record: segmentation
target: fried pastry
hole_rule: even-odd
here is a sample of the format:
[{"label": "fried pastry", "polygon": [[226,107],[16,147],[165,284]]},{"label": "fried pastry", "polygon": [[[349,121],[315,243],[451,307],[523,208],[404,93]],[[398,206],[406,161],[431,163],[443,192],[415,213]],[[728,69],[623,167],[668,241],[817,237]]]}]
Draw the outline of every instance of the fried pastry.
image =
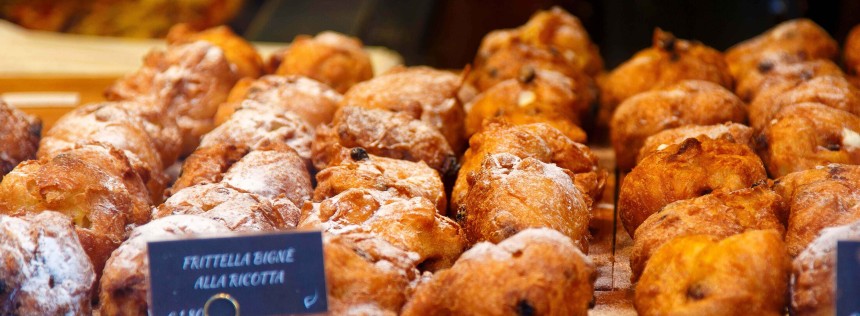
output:
[{"label": "fried pastry", "polygon": [[697,235],[677,238],[659,248],[648,263],[635,289],[634,306],[640,315],[784,315],[789,277],[790,261],[779,233],[773,230],[755,230],[729,237],[720,241],[715,236]]},{"label": "fried pastry", "polygon": [[235,67],[238,74],[242,78],[246,77],[255,78],[260,77],[264,72],[264,67],[262,58],[253,45],[235,33],[227,26],[219,26],[207,29],[201,31],[195,30],[189,24],[182,23],[171,26],[166,39],[168,44],[171,45],[189,43],[196,41],[205,41],[222,49],[228,62]]},{"label": "fried pastry", "polygon": [[402,311],[404,315],[586,315],[593,297],[593,284],[596,276],[593,264],[568,237],[558,232],[544,227],[525,230],[495,245],[487,242],[479,243],[462,255],[452,268],[437,273],[428,280],[419,285],[411,299]]},{"label": "fried pastry", "polygon": [[368,234],[352,233],[338,235],[324,234],[323,249],[328,292],[329,313],[337,315],[380,315],[391,316],[398,315],[401,309],[413,292],[419,278],[419,272],[415,267],[415,258],[414,253],[405,252],[379,238]]},{"label": "fried pastry", "polygon": [[230,229],[220,222],[205,217],[189,215],[175,215],[155,220],[134,229],[127,240],[111,255],[104,269],[103,276],[100,281],[100,306],[99,313],[106,316],[134,314],[139,315],[148,315],[149,307],[148,293],[149,289],[149,264],[147,252],[147,243],[154,240],[177,239],[186,238],[196,235],[227,235],[231,233]]},{"label": "fried pastry", "polygon": [[731,72],[735,79],[741,79],[745,74],[753,72],[760,68],[767,68],[776,63],[821,59],[834,59],[838,54],[838,46],[835,40],[823,29],[812,21],[807,19],[795,19],[784,22],[753,38],[737,44],[727,50],[725,54]]},{"label": "fried pastry", "polygon": [[818,235],[821,230],[827,227],[842,225],[860,220],[860,173],[860,166],[832,164],[786,175],[778,180],[774,190],[785,199],[787,213],[783,214],[783,218],[787,218],[787,227],[785,239],[790,255],[795,256],[802,252]]},{"label": "fried pastry", "polygon": [[511,154],[503,153],[484,157],[480,171],[469,174],[468,179],[470,188],[455,216],[462,225],[470,244],[474,244],[482,241],[499,242],[525,229],[535,227],[545,227],[555,229],[572,239],[583,251],[587,253],[589,233],[588,226],[591,216],[591,199],[574,185],[574,176],[571,171],[531,158],[522,159]]},{"label": "fried pastry", "polygon": [[201,139],[199,148],[203,148],[218,145],[232,145],[238,147],[245,147],[253,150],[259,147],[262,142],[277,143],[284,143],[295,150],[299,155],[309,163],[311,158],[311,144],[314,138],[314,129],[309,123],[291,111],[270,107],[253,100],[246,100],[241,103],[243,108],[232,115],[227,121],[208,133]]},{"label": "fried pastry", "polygon": [[241,192],[252,193],[268,199],[283,197],[300,206],[312,196],[312,186],[310,176],[305,163],[292,148],[282,143],[275,143],[265,140],[254,150],[249,150],[245,147],[239,147],[232,145],[219,145],[198,148],[184,163],[181,174],[171,189],[171,194],[191,186],[202,183],[222,183]]},{"label": "fried pastry", "polygon": [[363,49],[362,42],[358,39],[334,32],[328,31],[312,37],[305,35],[300,35],[295,38],[290,45],[280,56],[280,62],[275,74],[282,75],[299,75],[308,77],[324,83],[340,93],[344,93],[356,83],[367,80],[373,77],[373,70],[369,56]]},{"label": "fried pastry", "polygon": [[492,154],[505,153],[511,154],[520,158],[533,158],[546,163],[552,163],[575,174],[574,183],[580,191],[588,195],[594,201],[600,201],[607,175],[605,170],[599,168],[597,158],[588,147],[572,140],[557,129],[545,123],[537,123],[522,125],[512,125],[502,121],[488,121],[482,131],[469,138],[470,146],[463,157],[462,162],[451,196],[451,210],[457,210],[470,189],[468,178],[471,173],[480,171],[484,158]]},{"label": "fried pastry", "polygon": [[634,281],[640,276],[650,258],[660,247],[675,238],[696,235],[708,235],[716,238],[717,240],[752,230],[776,230],[782,236],[786,230],[780,220],[782,201],[781,197],[762,184],[754,188],[728,192],[719,191],[696,198],[673,202],[644,221],[635,232],[633,245],[630,256],[630,264]]},{"label": "fried pastry", "polygon": [[700,140],[709,139],[721,139],[740,144],[746,145],[752,149],[756,149],[753,138],[753,129],[742,124],[726,122],[728,123],[712,125],[687,125],[671,129],[667,129],[646,138],[644,143],[639,151],[637,158],[637,163],[652,153],[662,150],[671,145],[678,144],[689,138],[696,138]]},{"label": "fried pastry", "polygon": [[210,218],[218,221],[234,231],[268,231],[283,230],[296,227],[302,211],[287,199],[274,203],[268,198],[251,193],[239,191],[223,183],[216,184],[202,183],[178,191],[153,211],[153,218],[160,218],[179,214],[200,216]]},{"label": "fried pastry", "polygon": [[816,60],[788,63],[784,62],[768,64],[748,73],[742,78],[737,80],[735,90],[736,94],[745,101],[753,101],[759,94],[763,94],[772,89],[783,90],[806,82],[818,77],[827,76],[845,77],[841,70],[836,64],[829,60],[820,59]]},{"label": "fried pastry", "polygon": [[832,163],[860,164],[860,117],[844,111],[815,103],[800,103],[781,109],[756,138],[759,154],[767,167],[769,173],[774,179],[793,172],[809,169],[817,166]]},{"label": "fried pastry", "polygon": [[463,119],[465,115],[463,108],[457,97],[457,92],[462,82],[461,78],[454,73],[421,66],[407,68],[399,67],[391,70],[384,74],[367,81],[357,84],[347,92],[341,102],[342,106],[350,105],[368,108],[377,108],[406,113],[416,119],[420,119],[440,131],[445,137],[449,144],[455,152],[461,152],[465,144]]},{"label": "fried pastry", "polygon": [[19,163],[26,160],[35,158],[41,133],[42,127],[41,121],[37,118],[29,115],[8,105],[0,99],[0,179],[7,173],[14,169]]},{"label": "fried pastry", "polygon": [[381,109],[370,109],[352,106],[344,106],[337,111],[332,122],[318,127],[316,131],[316,137],[312,145],[313,164],[319,171],[348,157],[351,148],[362,147],[370,154],[391,158],[417,162],[422,161],[443,175],[453,169],[456,159],[453,151],[442,134],[432,126],[420,120],[416,120],[406,113],[399,113]]},{"label": "fried pastry", "polygon": [[214,126],[214,116],[219,105],[224,102],[233,84],[238,80],[238,76],[231,68],[222,49],[203,41],[198,41],[192,43],[168,46],[166,51],[152,51],[144,57],[144,64],[139,70],[120,79],[105,92],[106,98],[111,101],[128,100],[135,100],[147,106],[166,111],[167,115],[176,122],[182,137],[182,153],[187,154],[196,148],[202,135],[210,131]]},{"label": "fried pastry", "polygon": [[415,263],[421,270],[432,271],[449,268],[466,248],[466,239],[460,226],[452,220],[437,213],[434,203],[422,197],[405,198],[391,192],[363,189],[349,189],[335,196],[318,203],[306,203],[302,211],[302,219],[298,228],[308,228],[319,229],[332,234],[340,234],[354,232],[368,233],[381,238],[404,251],[417,253]]},{"label": "fried pastry", "polygon": [[0,185],[0,213],[16,216],[40,213],[47,210],[56,211],[71,217],[82,245],[92,261],[96,272],[100,271],[111,252],[127,237],[129,231],[137,225],[142,225],[150,220],[150,208],[152,204],[144,182],[133,169],[131,163],[121,151],[107,147],[95,145],[85,145],[49,158],[24,162],[4,177]]},{"label": "fried pastry", "polygon": [[727,65],[721,53],[699,42],[683,40],[675,37],[670,33],[655,29],[652,47],[641,51],[609,73],[598,82],[601,91],[600,100],[599,122],[609,122],[617,106],[628,98],[645,91],[666,87],[687,80],[697,80],[710,81],[728,89],[732,89],[733,81]]},{"label": "fried pastry", "polygon": [[794,104],[808,102],[819,103],[860,116],[860,90],[843,77],[839,76],[822,76],[799,82],[795,85],[785,84],[762,92],[750,103],[749,110],[750,126],[760,130],[769,125],[774,116],[783,108]]},{"label": "fried pastry", "polygon": [[[229,120],[233,113],[240,109],[252,109],[263,112],[269,109],[274,109],[292,112],[308,122],[313,127],[330,122],[334,113],[338,107],[338,103],[342,100],[342,96],[324,84],[309,78],[294,75],[288,76],[267,75],[255,80],[241,80],[231,91],[227,102],[220,105],[215,117],[215,125],[220,125]],[[257,102],[241,102],[246,99]]]},{"label": "fried pastry", "polygon": [[96,277],[91,263],[74,231],[74,227],[69,218],[55,212],[46,211],[38,214],[21,218],[0,215],[0,259],[0,285],[0,314],[9,315],[89,315],[92,309],[90,300]]},{"label": "fried pastry", "polygon": [[618,201],[619,216],[628,234],[632,236],[641,223],[671,202],[698,197],[718,190],[733,191],[751,187],[768,179],[761,161],[749,147],[720,139],[716,140],[689,138],[678,144],[669,146],[644,158],[622,181]]},{"label": "fried pastry", "polygon": [[597,46],[592,41],[579,19],[557,6],[550,9],[539,11],[532,16],[528,22],[519,28],[521,38],[525,42],[535,46],[550,48],[560,52],[563,56],[574,64],[576,68],[591,76],[596,76],[603,71],[603,62]]},{"label": "fried pastry", "polygon": [[503,81],[490,88],[477,96],[467,105],[468,113],[465,120],[467,138],[480,131],[485,120],[491,118],[500,118],[514,124],[525,124],[539,122],[545,122],[565,132],[570,138],[580,142],[585,142],[585,132],[576,125],[580,123],[581,117],[589,108],[594,96],[576,87],[576,83],[569,78],[559,73],[528,68],[524,68],[520,77]]},{"label": "fried pastry", "polygon": [[804,316],[809,315],[836,315],[836,253],[837,241],[846,240],[860,241],[860,220],[846,225],[824,229],[819,236],[794,259],[792,265],[791,288],[791,302],[790,309],[792,315]]},{"label": "fried pastry", "polygon": [[728,90],[716,84],[706,81],[690,80],[666,87],[645,92],[627,99],[619,105],[612,117],[610,124],[610,133],[618,167],[623,170],[628,170],[636,165],[636,157],[648,137],[664,130],[689,124],[700,125],[720,124],[726,122],[744,122],[746,118],[746,105]]},{"label": "fried pastry", "polygon": [[422,197],[433,202],[439,214],[446,215],[447,201],[442,180],[437,172],[422,162],[414,162],[371,155],[359,146],[351,150],[349,158],[320,171],[316,175],[317,184],[313,196],[313,200],[319,202],[337,195],[351,188],[364,188],[390,192],[408,199],[416,197]]},{"label": "fried pastry", "polygon": [[851,30],[845,40],[843,49],[844,65],[846,69],[846,72],[853,76],[860,75],[860,26],[854,26]]}]

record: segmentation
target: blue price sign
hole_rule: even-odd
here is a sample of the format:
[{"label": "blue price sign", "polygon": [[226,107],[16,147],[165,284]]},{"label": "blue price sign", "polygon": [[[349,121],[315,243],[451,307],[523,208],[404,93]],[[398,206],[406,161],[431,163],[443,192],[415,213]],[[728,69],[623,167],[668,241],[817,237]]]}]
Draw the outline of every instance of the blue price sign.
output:
[{"label": "blue price sign", "polygon": [[837,247],[836,286],[836,311],[837,315],[843,315],[860,316],[860,242],[856,241],[838,241]]},{"label": "blue price sign", "polygon": [[282,233],[152,242],[148,243],[150,274],[151,312],[155,315],[181,316],[212,315],[267,315],[321,313],[327,311],[326,287],[321,232],[286,232]]}]

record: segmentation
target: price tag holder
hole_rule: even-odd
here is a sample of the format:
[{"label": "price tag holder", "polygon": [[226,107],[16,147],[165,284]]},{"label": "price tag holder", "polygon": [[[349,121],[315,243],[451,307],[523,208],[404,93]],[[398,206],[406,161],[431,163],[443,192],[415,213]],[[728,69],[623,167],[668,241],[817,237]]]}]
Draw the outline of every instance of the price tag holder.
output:
[{"label": "price tag holder", "polygon": [[860,316],[860,241],[837,241],[837,248],[836,285],[836,314],[841,315]]},{"label": "price tag holder", "polygon": [[314,314],[327,312],[326,286],[321,232],[291,232],[211,238],[158,241],[148,243],[151,309],[152,315],[183,316]]}]

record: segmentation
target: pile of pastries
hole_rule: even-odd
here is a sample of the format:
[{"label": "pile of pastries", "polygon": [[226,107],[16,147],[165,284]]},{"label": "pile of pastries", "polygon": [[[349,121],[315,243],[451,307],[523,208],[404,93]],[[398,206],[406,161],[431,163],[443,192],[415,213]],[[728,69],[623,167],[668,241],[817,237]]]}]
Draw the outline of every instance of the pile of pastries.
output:
[{"label": "pile of pastries", "polygon": [[[44,134],[38,120],[0,102],[0,231],[0,314],[143,315],[149,313],[147,241],[299,229],[322,230],[329,310],[334,315],[586,315],[593,302],[596,267],[588,255],[592,209],[601,200],[608,175],[587,145],[584,126],[609,126],[619,171],[625,171],[618,202],[619,219],[634,241],[630,263],[636,284],[634,304],[640,314],[783,314],[788,305],[798,315],[832,310],[835,239],[860,239],[860,160],[860,94],[853,78],[860,69],[860,31],[853,32],[845,48],[846,75],[834,62],[839,48],[824,30],[806,19],[786,22],[723,53],[698,42],[680,39],[658,28],[652,45],[607,74],[598,51],[578,19],[560,8],[538,12],[519,28],[493,31],[484,38],[472,65],[458,73],[425,67],[398,67],[376,75],[360,40],[332,32],[297,37],[289,47],[264,60],[252,45],[223,26],[199,31],[183,24],[171,28],[166,49],[149,52],[140,69],[116,81],[105,93],[106,102],[83,105],[64,116]],[[600,103],[596,119],[590,116],[593,104]]]}]

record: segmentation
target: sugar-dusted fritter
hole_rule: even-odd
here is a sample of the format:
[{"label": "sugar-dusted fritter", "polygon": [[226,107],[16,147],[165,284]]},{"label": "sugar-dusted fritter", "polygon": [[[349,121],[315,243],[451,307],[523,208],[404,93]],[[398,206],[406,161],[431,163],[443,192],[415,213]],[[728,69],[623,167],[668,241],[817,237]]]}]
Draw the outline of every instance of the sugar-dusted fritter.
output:
[{"label": "sugar-dusted fritter", "polygon": [[754,230],[718,241],[716,237],[705,235],[698,235],[676,238],[658,249],[649,262],[635,289],[634,305],[639,315],[784,315],[789,277],[790,261],[780,234],[773,230]]},{"label": "sugar-dusted fritter", "polygon": [[834,59],[838,54],[838,46],[835,40],[822,28],[809,19],[794,19],[780,24],[753,38],[734,45],[726,51],[726,60],[733,76],[738,79],[760,68],[767,68],[776,63],[821,59]]},{"label": "sugar-dusted fritter", "polygon": [[757,96],[749,105],[749,116],[750,126],[759,130],[769,125],[774,116],[783,108],[795,104],[809,102],[818,103],[849,112],[856,115],[860,115],[860,90],[842,76],[827,75],[813,78],[807,81],[799,81],[795,85],[787,84],[768,89]]},{"label": "sugar-dusted fritter", "polygon": [[568,60],[572,62],[576,67],[590,76],[595,76],[603,71],[603,62],[596,44],[592,42],[588,34],[579,19],[557,6],[550,9],[539,11],[533,15],[527,23],[518,28],[521,39],[525,42],[535,46],[544,47],[557,51]]},{"label": "sugar-dusted fritter", "polygon": [[[220,125],[227,121],[239,109],[251,109],[261,112],[272,110],[276,112],[283,111],[290,111],[305,120],[313,127],[330,122],[342,98],[340,94],[324,84],[312,79],[296,75],[281,76],[275,75],[268,75],[255,80],[244,78],[238,82],[231,91],[227,102],[220,105],[215,117],[216,125]],[[241,102],[246,99],[257,102]]]},{"label": "sugar-dusted fritter", "polygon": [[42,129],[41,121],[37,118],[29,115],[8,105],[0,98],[0,180],[4,175],[12,170],[21,162],[26,160],[35,158],[39,143]]},{"label": "sugar-dusted fritter", "polygon": [[790,174],[779,179],[775,187],[776,192],[782,196],[786,204],[785,212],[782,217],[787,219],[787,227],[785,240],[791,255],[796,256],[811,242],[818,236],[820,231],[827,227],[843,225],[860,220],[860,166],[835,164],[831,164]]},{"label": "sugar-dusted fritter", "polygon": [[364,188],[390,192],[407,198],[422,197],[427,199],[434,203],[438,212],[444,215],[447,209],[447,202],[444,185],[439,173],[422,162],[414,162],[371,155],[359,146],[351,150],[349,158],[328,167],[320,171],[316,175],[317,184],[314,190],[313,200],[319,202],[352,188]]},{"label": "sugar-dusted fritter", "polygon": [[642,146],[637,157],[637,163],[652,153],[663,150],[670,145],[679,144],[689,138],[696,138],[703,141],[705,138],[714,139],[722,139],[740,144],[746,145],[752,149],[755,149],[753,136],[755,132],[751,128],[739,123],[730,123],[726,123],[713,125],[687,125],[680,127],[664,130],[648,137]]},{"label": "sugar-dusted fritter", "polygon": [[830,163],[860,164],[860,117],[844,111],[816,103],[799,103],[781,109],[763,129],[756,139],[759,154],[767,167],[769,173],[774,179],[794,172],[809,169]]},{"label": "sugar-dusted fritter", "polygon": [[762,162],[748,146],[720,139],[716,140],[689,138],[678,144],[669,146],[644,158],[622,181],[618,201],[619,216],[627,232],[632,236],[641,223],[670,203],[677,201],[698,197],[719,190],[732,191],[751,187],[766,180],[767,176]]},{"label": "sugar-dusted fritter", "polygon": [[114,148],[95,145],[82,145],[77,148],[49,158],[26,161],[4,177],[0,185],[0,213],[16,216],[40,213],[47,210],[60,212],[72,218],[76,231],[85,250],[91,259],[98,274],[113,250],[127,237],[130,230],[149,221],[152,202],[144,182],[135,171],[124,153]]},{"label": "sugar-dusted fritter", "polygon": [[593,296],[594,266],[590,259],[582,253],[572,241],[563,234],[547,228],[535,228],[525,230],[495,245],[488,242],[479,243],[462,255],[452,268],[437,273],[428,280],[419,285],[411,299],[402,311],[404,315],[587,315]]},{"label": "sugar-dusted fritter", "polygon": [[702,125],[718,124],[728,122],[744,122],[746,118],[746,105],[727,89],[711,82],[695,80],[690,80],[642,93],[627,99],[618,106],[610,122],[610,134],[618,166],[623,170],[628,170],[636,165],[636,157],[648,137],[664,130],[689,124]]},{"label": "sugar-dusted fritter", "polygon": [[456,217],[463,227],[471,245],[485,240],[497,243],[525,229],[537,227],[545,227],[557,230],[572,239],[583,251],[587,253],[589,233],[588,226],[591,216],[592,199],[585,193],[579,190],[574,183],[574,174],[569,170],[531,158],[522,159],[512,154],[502,153],[486,156],[479,171],[469,174],[468,179],[470,189],[462,201]]},{"label": "sugar-dusted fritter", "polygon": [[609,122],[616,108],[626,99],[642,92],[675,84],[685,80],[701,80],[713,82],[730,90],[734,83],[722,53],[699,42],[679,39],[670,33],[655,29],[652,46],[639,52],[598,81],[601,90],[600,101],[599,122]]},{"label": "sugar-dusted fritter", "polygon": [[334,32],[326,31],[315,36],[301,35],[297,36],[286,50],[279,54],[280,61],[276,71],[277,75],[299,75],[311,78],[324,83],[340,93],[344,93],[352,86],[359,82],[367,80],[374,76],[369,54],[363,50],[363,45],[359,39]]},{"label": "sugar-dusted fritter", "polygon": [[337,111],[332,122],[318,127],[312,147],[314,166],[319,170],[344,159],[349,155],[350,149],[361,146],[370,154],[391,158],[418,162],[422,161],[442,174],[446,174],[449,170],[453,170],[456,159],[453,151],[442,134],[432,126],[423,121],[414,119],[410,115],[381,109],[371,109],[353,106],[344,106]]},{"label": "sugar-dusted fritter", "polygon": [[833,62],[825,59],[818,59],[818,60],[795,62],[781,62],[769,64],[765,67],[759,67],[754,71],[747,73],[744,77],[737,80],[735,89],[735,93],[742,99],[749,102],[754,100],[759,94],[764,94],[769,90],[775,89],[779,91],[785,90],[811,80],[818,77],[827,76],[845,77],[839,66]]},{"label": "sugar-dusted fritter", "polygon": [[438,213],[435,206],[431,201],[421,197],[405,198],[392,192],[361,188],[349,189],[319,203],[306,203],[302,211],[302,219],[298,228],[321,229],[331,234],[340,234],[354,232],[370,233],[383,239],[400,249],[417,254],[416,264],[421,270],[434,271],[449,268],[466,248],[466,239],[460,226],[452,220]]},{"label": "sugar-dusted fritter", "polygon": [[727,192],[719,191],[696,198],[673,202],[644,221],[635,232],[633,245],[630,256],[630,262],[633,280],[638,279],[652,255],[663,245],[675,238],[696,235],[707,235],[721,239],[752,230],[762,230],[773,229],[784,235],[785,229],[779,217],[782,213],[782,198],[767,187],[762,185],[754,188]]},{"label": "sugar-dusted fritter", "polygon": [[524,124],[540,122],[545,122],[565,132],[570,138],[581,142],[585,142],[585,133],[578,125],[582,117],[589,108],[594,96],[588,91],[584,91],[571,79],[557,72],[524,68],[518,78],[503,81],[488,89],[474,98],[467,106],[468,112],[466,116],[466,135],[470,136],[478,132],[482,129],[485,120],[492,118],[503,119],[513,124]]},{"label": "sugar-dusted fritter", "polygon": [[396,112],[403,112],[432,126],[441,132],[455,152],[461,152],[465,144],[463,120],[465,113],[457,95],[462,82],[460,76],[448,71],[438,70],[428,67],[421,66],[405,68],[398,67],[372,79],[355,85],[344,95],[341,106],[349,105],[370,108],[386,109]]},{"label": "sugar-dusted fritter", "polygon": [[836,315],[836,252],[837,242],[841,240],[860,241],[860,220],[849,224],[825,229],[793,260],[791,283],[791,315],[805,316],[810,315]]},{"label": "sugar-dusted fritter", "polygon": [[169,44],[177,44],[188,43],[196,41],[205,41],[219,47],[223,50],[228,62],[236,68],[236,71],[240,77],[257,78],[264,74],[264,67],[262,58],[253,45],[235,33],[227,26],[219,26],[203,30],[196,30],[191,26],[182,22],[171,27],[166,39]]},{"label": "sugar-dusted fritter", "polygon": [[470,145],[463,158],[451,196],[451,210],[456,211],[470,189],[468,178],[471,173],[480,171],[482,163],[487,156],[500,153],[507,153],[522,158],[533,158],[546,163],[552,163],[575,174],[574,182],[578,189],[589,196],[595,201],[600,201],[607,175],[606,171],[599,168],[597,158],[588,147],[573,140],[551,125],[544,123],[537,123],[521,125],[512,125],[503,121],[494,121],[486,122],[482,131],[472,136],[469,141]]}]

